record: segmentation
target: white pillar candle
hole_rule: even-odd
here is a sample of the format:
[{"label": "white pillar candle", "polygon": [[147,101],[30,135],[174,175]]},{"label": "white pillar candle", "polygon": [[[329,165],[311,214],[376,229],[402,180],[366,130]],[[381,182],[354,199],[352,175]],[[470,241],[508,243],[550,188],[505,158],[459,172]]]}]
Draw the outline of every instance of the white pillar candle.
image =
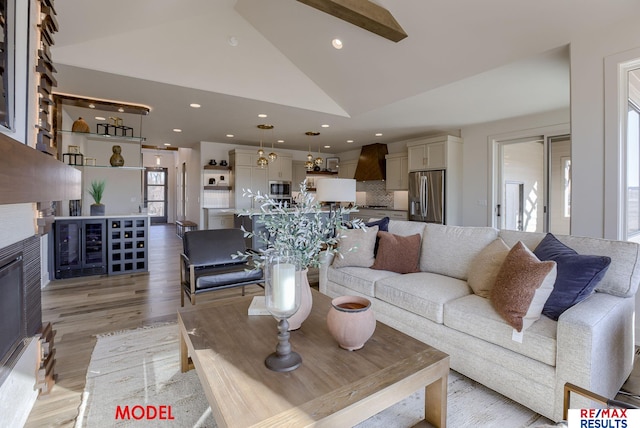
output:
[{"label": "white pillar candle", "polygon": [[281,312],[285,312],[290,311],[295,308],[295,265],[290,263],[280,263],[273,266],[273,300],[275,309]]}]

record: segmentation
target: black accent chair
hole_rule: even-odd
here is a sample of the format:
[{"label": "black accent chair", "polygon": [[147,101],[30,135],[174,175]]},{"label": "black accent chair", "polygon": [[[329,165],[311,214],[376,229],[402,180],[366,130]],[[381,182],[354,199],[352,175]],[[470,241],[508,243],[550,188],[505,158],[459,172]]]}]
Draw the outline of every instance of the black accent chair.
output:
[{"label": "black accent chair", "polygon": [[187,295],[193,306],[196,302],[196,295],[201,293],[234,287],[242,286],[242,295],[244,295],[244,285],[257,284],[264,286],[263,271],[259,269],[254,269],[251,260],[244,260],[240,258],[233,259],[231,255],[239,251],[243,253],[247,250],[244,238],[244,232],[240,229],[217,229],[215,230],[199,230],[186,232],[183,237],[183,252],[180,256],[181,306],[184,306],[184,296]]}]

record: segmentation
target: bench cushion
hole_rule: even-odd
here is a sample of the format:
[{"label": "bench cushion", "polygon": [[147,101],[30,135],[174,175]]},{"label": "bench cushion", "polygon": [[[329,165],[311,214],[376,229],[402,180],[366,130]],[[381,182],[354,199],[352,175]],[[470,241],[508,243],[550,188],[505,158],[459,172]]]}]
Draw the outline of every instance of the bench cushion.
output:
[{"label": "bench cushion", "polygon": [[246,265],[227,265],[214,268],[196,269],[196,291],[231,285],[240,285],[244,283],[263,282],[263,273],[262,269],[248,270]]}]

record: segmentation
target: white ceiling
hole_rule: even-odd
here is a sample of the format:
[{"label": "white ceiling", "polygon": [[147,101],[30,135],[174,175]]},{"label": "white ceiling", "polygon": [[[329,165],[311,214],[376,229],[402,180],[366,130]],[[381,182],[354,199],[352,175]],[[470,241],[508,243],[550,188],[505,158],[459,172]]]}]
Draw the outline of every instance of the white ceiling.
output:
[{"label": "white ceiling", "polygon": [[[56,34],[52,53],[58,69],[58,92],[150,105],[152,113],[144,119],[142,132],[151,145],[191,146],[198,141],[208,141],[255,145],[262,136],[267,144],[280,137],[286,141],[279,147],[306,150],[309,140],[303,133],[310,130],[323,132],[312,140],[313,146],[329,144],[333,153],[376,142],[393,142],[483,122],[569,107],[569,42],[582,32],[589,32],[640,12],[640,3],[635,0],[539,0],[532,2],[505,0],[429,0],[375,1],[392,13],[409,36],[397,44],[293,0],[65,0],[56,2],[60,32]],[[275,129],[262,135],[255,125],[262,123],[274,124]],[[336,37],[342,38],[345,48],[336,51],[329,42]],[[232,35],[239,43],[234,47],[227,42]],[[188,107],[193,101],[202,105],[199,110]],[[258,113],[268,113],[267,119],[258,118]],[[172,128],[183,128],[183,133],[173,133]]]}]

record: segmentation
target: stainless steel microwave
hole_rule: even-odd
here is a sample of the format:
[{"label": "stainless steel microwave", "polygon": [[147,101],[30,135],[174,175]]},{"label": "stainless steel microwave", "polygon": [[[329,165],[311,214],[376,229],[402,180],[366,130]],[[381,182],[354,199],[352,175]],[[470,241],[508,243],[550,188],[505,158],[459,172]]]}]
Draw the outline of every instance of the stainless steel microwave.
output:
[{"label": "stainless steel microwave", "polygon": [[270,197],[274,198],[291,197],[291,181],[269,181],[269,193]]}]

